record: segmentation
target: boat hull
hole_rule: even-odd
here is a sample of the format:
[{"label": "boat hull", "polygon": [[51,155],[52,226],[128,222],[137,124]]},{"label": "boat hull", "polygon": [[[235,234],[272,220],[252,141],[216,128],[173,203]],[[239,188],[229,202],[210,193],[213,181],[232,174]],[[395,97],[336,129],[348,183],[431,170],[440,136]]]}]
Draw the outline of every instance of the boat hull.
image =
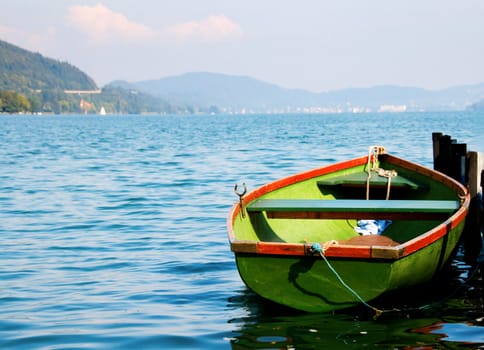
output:
[{"label": "boat hull", "polygon": [[[245,284],[254,292],[267,299],[300,310],[310,312],[326,312],[355,306],[361,302],[348,288],[343,285],[325,261],[320,257],[296,257],[276,255],[262,256],[258,254],[243,254],[236,254],[236,261],[239,272]],[[452,230],[449,234],[417,252],[399,260],[391,260],[327,258],[330,265],[338,274],[343,281],[364,300],[368,302],[389,291],[412,286],[431,280],[443,267],[443,263],[448,261],[457,245],[462,231],[462,225]]]},{"label": "boat hull", "polygon": [[[420,199],[459,200],[459,208],[443,220],[430,219],[426,220],[412,218],[395,220],[386,240],[361,237],[348,227],[355,223],[351,220],[302,218],[271,218],[268,212],[249,212],[250,204],[262,198],[305,198],[331,200],[355,196],[356,189],[343,189],[327,180],[339,176],[364,171],[367,161],[365,157],[291,176],[259,188],[244,196],[241,203],[234,205],[227,221],[230,242],[240,276],[246,285],[257,294],[272,301],[303,311],[314,312],[325,312],[355,306],[363,301],[368,302],[389,291],[416,285],[431,280],[450,260],[459,244],[469,203],[469,196],[463,186],[442,174],[395,157],[387,155],[383,166],[395,168],[413,182],[423,184],[422,189],[409,194],[410,190],[405,189],[394,195],[406,200]],[[319,252],[314,249],[316,242],[325,248]],[[332,183],[328,188],[321,188],[320,183]]]}]

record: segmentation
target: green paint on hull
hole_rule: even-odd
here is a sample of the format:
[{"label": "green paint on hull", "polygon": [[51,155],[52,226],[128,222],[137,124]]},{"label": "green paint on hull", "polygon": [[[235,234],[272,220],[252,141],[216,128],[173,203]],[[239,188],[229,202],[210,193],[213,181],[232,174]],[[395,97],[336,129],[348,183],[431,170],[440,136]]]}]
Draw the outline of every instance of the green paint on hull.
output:
[{"label": "green paint on hull", "polygon": [[[321,256],[307,251],[311,244],[317,242],[322,243],[336,240],[339,247],[331,248],[326,256],[331,266],[348,286],[366,301],[370,301],[388,291],[415,285],[431,280],[451,258],[458,244],[462,232],[469,199],[467,194],[458,215],[450,214],[444,221],[406,218],[395,220],[383,234],[397,247],[354,245],[345,244],[360,235],[355,231],[356,219],[330,219],[272,218],[265,211],[255,212],[242,212],[235,206],[229,219],[229,235],[240,275],[246,285],[262,297],[293,308],[310,312],[324,312],[354,306],[361,302],[338,279]],[[366,178],[360,174],[365,171],[366,161],[361,159],[350,167],[342,167],[330,172],[322,171],[287,179],[282,183],[270,184],[248,195],[249,201],[245,205],[257,199],[296,199],[329,200],[346,199],[365,200],[366,184],[357,182]],[[391,189],[391,199],[406,200],[459,200],[466,191],[463,187],[440,174],[394,157],[384,157],[380,167],[397,171],[401,185]],[[379,199],[387,193],[380,180],[376,188],[369,188],[372,199]],[[345,176],[351,179],[352,183],[344,184]]]},{"label": "green paint on hull", "polygon": [[[354,306],[359,302],[335,277],[326,264],[321,258],[297,258],[281,257],[237,256],[237,265],[240,273],[247,286],[262,297],[290,307],[309,312],[324,312]],[[386,284],[391,273],[391,265],[387,263],[381,263],[376,266],[372,263],[361,261],[354,261],[340,260],[338,261],[331,261],[331,265],[335,268],[346,283],[356,289],[362,298],[370,300],[382,294],[386,289]],[[364,290],[360,286],[365,286]]]},{"label": "green paint on hull", "polygon": [[[351,307],[361,302],[342,285],[321,257],[300,257],[264,256],[253,254],[237,254],[236,259],[238,270],[245,284],[256,293],[265,298],[284,305],[297,309],[310,312],[324,312]],[[419,251],[404,258],[396,261],[329,258],[329,263],[347,285],[353,289],[364,300],[368,302],[388,291],[416,285],[432,279],[443,267],[442,263],[448,260],[456,247],[462,230],[462,224],[447,237],[443,238]]]}]

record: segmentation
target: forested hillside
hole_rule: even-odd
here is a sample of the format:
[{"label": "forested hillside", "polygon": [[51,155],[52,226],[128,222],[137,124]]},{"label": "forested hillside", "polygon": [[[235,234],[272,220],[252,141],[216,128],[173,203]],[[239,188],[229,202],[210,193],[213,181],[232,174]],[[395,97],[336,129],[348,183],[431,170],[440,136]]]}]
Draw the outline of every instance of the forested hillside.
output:
[{"label": "forested hillside", "polygon": [[111,87],[109,86],[99,89],[93,79],[76,67],[66,62],[61,62],[21,48],[0,40],[0,113],[17,113],[21,112],[44,113],[98,113],[102,107],[107,113],[120,114],[130,113],[134,114],[147,113],[174,113],[185,110],[185,108],[175,108],[161,98],[152,96],[148,94],[126,89]]},{"label": "forested hillside", "polygon": [[4,41],[0,41],[0,90],[10,90],[22,93],[28,93],[39,90],[93,90],[97,89],[96,83],[87,75],[77,68],[66,62],[62,62],[47,58],[38,53],[33,53],[16,46],[10,44]]}]

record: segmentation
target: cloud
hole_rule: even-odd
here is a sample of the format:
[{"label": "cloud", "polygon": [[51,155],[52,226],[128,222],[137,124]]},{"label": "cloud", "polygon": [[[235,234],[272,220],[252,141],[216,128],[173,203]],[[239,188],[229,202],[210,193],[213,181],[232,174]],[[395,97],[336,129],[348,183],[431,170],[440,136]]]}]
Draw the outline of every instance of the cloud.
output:
[{"label": "cloud", "polygon": [[235,22],[223,15],[213,15],[201,20],[186,22],[175,24],[160,31],[156,32],[143,24],[132,21],[122,14],[113,11],[100,3],[94,6],[76,5],[70,7],[67,15],[67,19],[70,24],[79,31],[87,35],[89,39],[96,43],[101,43],[109,41],[146,41],[163,38],[167,39],[171,38],[181,41],[215,42],[242,37],[242,32],[241,27]]},{"label": "cloud", "polygon": [[208,42],[214,42],[228,39],[241,37],[243,33],[239,25],[223,15],[213,15],[203,20],[186,22],[174,25],[168,28],[167,32],[179,40],[194,40]]},{"label": "cloud", "polygon": [[75,28],[84,33],[92,40],[96,42],[102,42],[115,39],[116,40],[127,41],[146,40],[150,39],[154,36],[154,32],[145,25],[131,21],[127,17],[122,14],[114,12],[100,3],[94,6],[86,6],[78,5],[70,7],[68,12],[67,19]]}]

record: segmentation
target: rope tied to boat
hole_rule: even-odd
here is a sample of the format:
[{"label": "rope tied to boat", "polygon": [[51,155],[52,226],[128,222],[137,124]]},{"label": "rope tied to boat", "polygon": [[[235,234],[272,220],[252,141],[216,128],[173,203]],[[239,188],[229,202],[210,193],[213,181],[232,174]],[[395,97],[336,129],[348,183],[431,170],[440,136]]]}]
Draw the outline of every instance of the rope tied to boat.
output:
[{"label": "rope tied to boat", "polygon": [[312,244],[311,250],[314,252],[319,253],[325,254],[325,253],[330,246],[339,244],[337,243],[339,242],[335,240],[331,240],[331,241],[324,242],[322,246],[320,243],[316,243]]},{"label": "rope tied to boat", "polygon": [[350,292],[354,296],[365,306],[373,310],[375,313],[374,317],[375,319],[381,315],[383,311],[369,304],[353,289],[346,283],[335,269],[328,260],[325,255],[326,250],[331,246],[339,243],[333,239],[332,241],[326,242],[322,245],[319,243],[313,243],[310,250],[314,253],[318,253],[322,258],[325,262],[330,270],[335,276],[342,286]]},{"label": "rope tied to boat", "polygon": [[366,199],[369,200],[370,183],[372,171],[376,172],[378,176],[385,177],[387,178],[387,185],[386,200],[388,200],[390,196],[391,180],[394,177],[398,176],[398,173],[394,170],[386,170],[379,167],[379,158],[378,160],[379,155],[387,153],[384,146],[370,146],[368,152],[367,172],[366,193]]}]

